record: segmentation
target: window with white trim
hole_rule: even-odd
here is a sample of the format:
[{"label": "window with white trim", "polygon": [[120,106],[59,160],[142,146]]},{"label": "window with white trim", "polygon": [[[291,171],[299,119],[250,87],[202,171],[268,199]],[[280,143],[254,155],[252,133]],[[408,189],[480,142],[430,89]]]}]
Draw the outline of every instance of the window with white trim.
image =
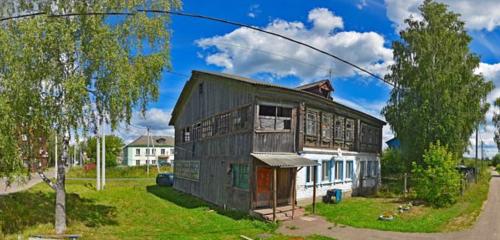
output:
[{"label": "window with white trim", "polygon": [[140,149],[136,149],[136,151],[135,155],[138,156],[140,155]]},{"label": "window with white trim", "polygon": [[344,164],[342,160],[337,160],[339,161],[335,161],[335,180],[342,180],[343,178],[343,164]]},{"label": "window with white trim", "polygon": [[309,166],[305,168],[306,172],[306,183],[312,183],[314,179],[314,168],[313,166]]},{"label": "window with white trim", "polygon": [[354,171],[354,163],[351,159],[350,161],[346,161],[346,179],[353,179]]},{"label": "window with white trim", "polygon": [[329,160],[325,160],[323,161],[322,162],[322,181],[330,181],[331,171],[331,161]]}]

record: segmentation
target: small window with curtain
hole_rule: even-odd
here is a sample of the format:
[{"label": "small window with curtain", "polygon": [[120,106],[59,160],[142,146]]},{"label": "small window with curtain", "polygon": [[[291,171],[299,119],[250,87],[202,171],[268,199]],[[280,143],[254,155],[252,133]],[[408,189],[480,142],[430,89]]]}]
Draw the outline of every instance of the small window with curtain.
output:
[{"label": "small window with curtain", "polygon": [[329,160],[324,160],[326,161],[322,161],[322,180],[323,182],[330,181],[331,171],[331,161]]},{"label": "small window with curtain", "polygon": [[233,182],[233,186],[238,188],[245,189],[249,189],[249,172],[248,165],[244,164],[232,164],[232,170]]},{"label": "small window with curtain", "polygon": [[346,179],[353,179],[354,173],[354,169],[353,165],[354,167],[353,161],[346,161]]},{"label": "small window with curtain", "polygon": [[335,161],[335,180],[343,180],[343,161],[341,160],[337,160],[339,161]]}]

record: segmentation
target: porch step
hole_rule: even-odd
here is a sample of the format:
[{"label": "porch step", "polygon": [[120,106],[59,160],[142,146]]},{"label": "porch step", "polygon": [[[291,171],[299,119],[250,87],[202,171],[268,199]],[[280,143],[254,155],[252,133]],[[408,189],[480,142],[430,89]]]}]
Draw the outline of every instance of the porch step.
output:
[{"label": "porch step", "polygon": [[[290,206],[284,206],[276,208],[276,220],[281,221],[285,221],[292,220],[292,207]],[[273,209],[271,208],[268,208],[264,209],[257,209],[253,211],[255,213],[259,216],[265,220],[270,221],[274,220],[273,219]],[[304,209],[300,207],[296,207],[295,210],[294,214],[294,218],[296,218],[304,215],[305,214],[305,210]]]}]

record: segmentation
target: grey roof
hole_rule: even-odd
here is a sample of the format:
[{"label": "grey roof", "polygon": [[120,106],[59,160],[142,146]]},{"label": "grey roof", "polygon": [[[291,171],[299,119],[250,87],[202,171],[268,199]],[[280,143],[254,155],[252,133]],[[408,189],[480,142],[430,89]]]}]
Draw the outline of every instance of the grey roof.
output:
[{"label": "grey roof", "polygon": [[309,159],[300,156],[296,154],[290,153],[252,153],[251,155],[257,159],[272,167],[287,168],[300,167],[309,166],[313,166],[318,165],[318,163]]},{"label": "grey roof", "polygon": [[[221,77],[225,79],[235,80],[246,83],[259,86],[265,86],[284,90],[310,96],[315,98],[319,101],[324,101],[330,104],[336,104],[343,107],[351,110],[379,122],[384,126],[386,122],[375,117],[363,112],[344,105],[333,100],[328,99],[318,95],[296,88],[291,88],[274,84],[263,82],[248,78],[236,75],[218,72],[209,71],[203,70],[193,70],[191,77],[186,83],[176,103],[172,112],[170,121],[168,125],[174,125],[174,122],[182,105],[189,94],[189,90],[193,87],[192,81],[193,75],[198,74],[207,74]],[[315,84],[322,82],[321,80]]]},{"label": "grey roof", "polygon": [[[174,138],[169,136],[151,136],[149,143],[151,147],[152,145],[157,146],[174,146]],[[137,146],[135,147],[142,146],[147,146],[148,144],[148,140],[147,136],[144,135],[139,137],[135,140],[124,147],[130,147]]]}]

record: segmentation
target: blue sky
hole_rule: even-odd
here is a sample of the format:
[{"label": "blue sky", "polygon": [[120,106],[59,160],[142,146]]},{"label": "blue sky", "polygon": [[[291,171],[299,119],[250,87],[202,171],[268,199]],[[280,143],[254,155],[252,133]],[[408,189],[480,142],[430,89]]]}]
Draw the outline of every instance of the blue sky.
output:
[{"label": "blue sky", "polygon": [[[390,88],[380,81],[358,73],[340,62],[278,38],[220,23],[177,16],[172,16],[171,60],[174,73],[164,72],[160,86],[160,97],[157,102],[150,103],[146,120],[134,117],[133,124],[137,126],[156,125],[155,134],[163,134],[172,135],[173,131],[167,124],[172,109],[191,71],[196,69],[228,72],[291,87],[304,83],[327,78],[331,77],[335,89],[334,100],[382,118],[380,111],[388,99]],[[382,76],[386,71],[392,60],[391,42],[399,38],[398,30],[404,26],[403,19],[411,14],[418,18],[417,7],[422,1],[370,0],[250,1],[201,1],[185,0],[183,4],[183,11],[233,20],[280,33],[312,44],[358,64]],[[443,0],[452,10],[462,13],[462,19],[466,22],[468,31],[474,39],[470,46],[472,51],[481,56],[482,63],[478,71],[491,81],[500,82],[500,56],[500,13],[494,12],[500,5],[492,0],[486,0],[475,2],[471,0]],[[491,156],[497,152],[493,140],[493,126],[486,124],[481,131],[481,136],[487,147],[487,155]],[[126,133],[120,133],[128,142],[143,132],[143,128],[135,128]],[[500,95],[500,90],[496,88],[489,98],[489,102]],[[384,140],[393,136],[388,126],[384,131]],[[492,110],[488,114],[487,118],[491,120]]]}]

